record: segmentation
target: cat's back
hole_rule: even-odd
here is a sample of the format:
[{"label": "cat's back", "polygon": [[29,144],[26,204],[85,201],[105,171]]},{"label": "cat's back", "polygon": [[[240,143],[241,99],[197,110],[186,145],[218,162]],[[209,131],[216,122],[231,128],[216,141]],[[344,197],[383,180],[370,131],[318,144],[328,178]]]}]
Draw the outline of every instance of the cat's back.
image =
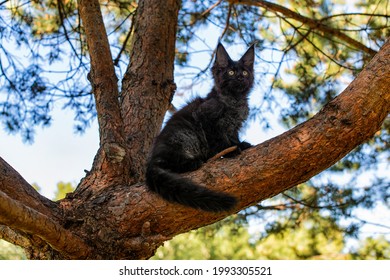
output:
[{"label": "cat's back", "polygon": [[196,112],[200,106],[204,102],[203,98],[198,97],[193,100],[186,105],[182,108],[174,113],[167,122],[157,138],[157,143],[159,139],[165,142],[169,141],[170,143],[174,139],[181,141],[185,139],[175,139],[180,138],[182,134],[188,134],[189,131],[193,131],[196,132],[198,124],[196,118]]}]

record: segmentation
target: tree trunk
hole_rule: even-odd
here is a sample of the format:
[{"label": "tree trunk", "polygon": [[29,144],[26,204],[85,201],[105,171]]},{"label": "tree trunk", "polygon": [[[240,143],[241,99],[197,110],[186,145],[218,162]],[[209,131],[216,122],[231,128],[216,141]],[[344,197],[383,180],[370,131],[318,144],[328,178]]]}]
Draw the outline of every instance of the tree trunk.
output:
[{"label": "tree trunk", "polygon": [[[133,36],[131,61],[123,81],[122,92],[119,101],[115,75],[110,64],[111,57],[97,0],[91,1],[79,1],[79,8],[88,40],[92,65],[91,78],[99,116],[100,146],[91,171],[81,182],[76,191],[59,202],[53,202],[41,196],[10,166],[0,157],[0,237],[28,249],[29,257],[35,259],[146,259],[152,256],[157,248],[177,234],[207,225],[273,196],[307,180],[333,164],[359,145],[374,135],[390,111],[390,39],[348,88],[311,119],[283,134],[245,151],[235,158],[212,160],[196,171],[184,175],[198,183],[213,189],[229,193],[240,199],[237,207],[230,212],[208,213],[167,202],[148,190],[143,181],[144,165],[153,138],[158,132],[174,91],[173,68],[175,33],[180,1],[140,0]],[[107,64],[103,64],[99,59],[103,54]]]},{"label": "tree trunk", "polygon": [[150,147],[154,138],[160,130],[163,119],[172,99],[176,87],[173,80],[177,20],[181,2],[177,0],[170,0],[166,1],[139,1],[131,47],[131,60],[124,77],[122,87],[121,109],[124,122],[124,130],[128,147],[128,157],[131,161],[130,167],[132,183],[143,179],[146,160]]}]

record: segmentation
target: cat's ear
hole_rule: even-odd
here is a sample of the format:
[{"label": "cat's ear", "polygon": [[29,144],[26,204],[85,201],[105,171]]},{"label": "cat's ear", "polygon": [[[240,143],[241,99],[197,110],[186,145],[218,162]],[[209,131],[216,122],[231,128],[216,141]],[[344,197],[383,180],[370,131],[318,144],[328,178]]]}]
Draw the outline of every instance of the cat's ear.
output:
[{"label": "cat's ear", "polygon": [[223,45],[220,43],[219,42],[217,48],[216,52],[216,56],[215,63],[219,65],[221,67],[226,67],[228,66],[231,59]]},{"label": "cat's ear", "polygon": [[254,49],[254,45],[256,44],[252,44],[252,45],[241,58],[240,61],[241,62],[246,66],[252,69],[254,64],[254,56],[255,58]]}]

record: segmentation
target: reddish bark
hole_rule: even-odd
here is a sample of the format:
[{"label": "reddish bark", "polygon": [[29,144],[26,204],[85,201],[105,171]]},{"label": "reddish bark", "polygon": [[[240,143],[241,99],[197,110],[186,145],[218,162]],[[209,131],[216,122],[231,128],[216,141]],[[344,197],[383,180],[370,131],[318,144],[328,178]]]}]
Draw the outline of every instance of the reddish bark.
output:
[{"label": "reddish bark", "polygon": [[[125,133],[128,146],[128,157],[130,161],[131,178],[130,182],[136,182],[143,178],[146,158],[153,140],[159,131],[165,114],[169,106],[176,88],[173,77],[177,20],[181,1],[174,0],[166,1],[139,1],[131,48],[131,60],[123,80],[121,106]],[[158,10],[159,15],[155,16]]]}]

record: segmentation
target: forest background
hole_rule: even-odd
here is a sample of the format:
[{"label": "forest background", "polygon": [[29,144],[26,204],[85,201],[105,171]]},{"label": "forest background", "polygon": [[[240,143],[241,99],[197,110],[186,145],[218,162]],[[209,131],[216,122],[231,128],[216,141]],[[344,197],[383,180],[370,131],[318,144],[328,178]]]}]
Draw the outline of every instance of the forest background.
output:
[{"label": "forest background", "polygon": [[[389,1],[276,1],[272,3],[265,1],[184,1],[179,16],[179,28],[176,45],[175,78],[177,89],[172,103],[177,109],[194,96],[207,94],[211,86],[209,67],[219,38],[236,59],[250,43],[256,42],[256,86],[251,96],[251,115],[242,137],[254,144],[260,143],[310,118],[348,85],[390,36]],[[96,114],[88,80],[88,56],[80,34],[71,19],[77,14],[74,1],[4,1],[0,3],[1,52],[0,103],[2,131],[0,154],[31,183],[35,184],[45,196],[59,199],[72,190],[82,177],[84,169],[89,169],[98,146]],[[389,134],[390,124],[388,118],[373,139],[362,145],[329,169],[305,183],[208,227],[178,236],[158,250],[154,258],[169,259],[373,259],[390,258],[389,171]],[[122,76],[128,62],[130,31],[138,3],[130,1],[101,1],[102,8],[118,77]],[[1,240],[0,258],[24,258],[22,252]],[[331,30],[317,30],[298,16],[318,20]]]}]

